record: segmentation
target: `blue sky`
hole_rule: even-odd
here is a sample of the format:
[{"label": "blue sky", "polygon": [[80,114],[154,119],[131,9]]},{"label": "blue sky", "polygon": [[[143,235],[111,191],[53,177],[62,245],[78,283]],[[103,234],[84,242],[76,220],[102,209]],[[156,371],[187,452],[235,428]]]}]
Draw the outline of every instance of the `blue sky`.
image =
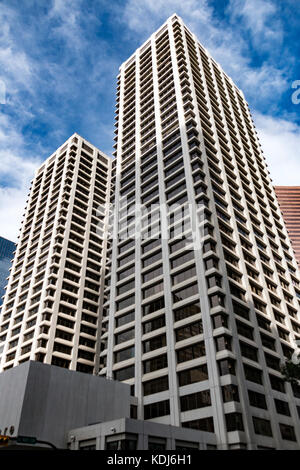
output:
[{"label": "blue sky", "polygon": [[275,185],[299,185],[300,163],[300,104],[292,103],[293,82],[300,80],[299,51],[299,0],[81,0],[0,0],[0,216],[1,224],[0,235],[15,241],[18,231],[29,186],[36,167],[73,133],[77,132],[106,153],[111,154],[113,132],[116,78],[119,66],[126,59],[170,16],[176,12],[243,91],[249,103]]}]

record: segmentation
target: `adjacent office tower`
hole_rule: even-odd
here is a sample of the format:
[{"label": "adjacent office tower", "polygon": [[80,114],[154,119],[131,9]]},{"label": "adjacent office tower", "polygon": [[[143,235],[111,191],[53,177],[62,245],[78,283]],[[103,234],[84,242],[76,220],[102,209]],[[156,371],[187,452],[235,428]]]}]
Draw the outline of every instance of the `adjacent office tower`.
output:
[{"label": "adjacent office tower", "polygon": [[15,243],[4,238],[0,237],[0,307],[2,304],[2,298],[5,293],[5,287],[7,283],[7,279],[9,275],[9,269],[11,265],[12,260],[14,256],[14,252],[16,247]]},{"label": "adjacent office tower", "polygon": [[[105,303],[103,325],[108,331],[103,335],[102,374],[130,383],[138,404],[137,417],[163,423],[215,432],[221,448],[299,448],[300,387],[292,387],[283,381],[279,366],[293,353],[300,335],[299,307],[300,287],[297,266],[248,106],[243,94],[175,14],[120,67],[117,90],[116,133],[116,166],[113,171],[117,212],[113,221],[114,234],[111,257],[110,301]],[[150,212],[135,220],[132,203],[141,204]],[[191,210],[189,214],[180,210],[186,206]],[[184,224],[183,235],[177,236]]]},{"label": "adjacent office tower", "polygon": [[106,251],[104,206],[107,202],[109,191],[109,178],[111,159],[75,133],[68,141],[46,160],[37,171],[31,187],[24,219],[3,305],[0,323],[0,342],[1,370],[5,370],[30,359],[90,373],[94,372],[97,365],[95,358],[99,356],[96,340],[101,324],[99,316],[101,292],[103,285]]},{"label": "adjacent office tower", "polygon": [[298,264],[300,263],[300,186],[276,186],[275,190],[277,197],[283,216],[295,253]]}]

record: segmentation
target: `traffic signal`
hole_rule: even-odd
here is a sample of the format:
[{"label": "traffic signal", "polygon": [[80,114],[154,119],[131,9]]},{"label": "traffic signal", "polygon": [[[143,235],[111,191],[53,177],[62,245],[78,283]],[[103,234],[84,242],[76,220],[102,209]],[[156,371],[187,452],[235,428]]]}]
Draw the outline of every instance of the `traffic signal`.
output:
[{"label": "traffic signal", "polygon": [[0,436],[0,446],[2,446],[7,445],[10,439],[10,437],[9,436],[1,435]]}]

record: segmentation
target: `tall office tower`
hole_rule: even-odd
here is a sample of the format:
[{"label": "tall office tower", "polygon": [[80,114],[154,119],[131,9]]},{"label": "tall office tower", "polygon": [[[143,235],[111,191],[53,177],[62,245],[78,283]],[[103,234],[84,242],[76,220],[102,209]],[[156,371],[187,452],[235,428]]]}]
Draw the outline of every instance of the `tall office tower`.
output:
[{"label": "tall office tower", "polygon": [[103,288],[106,251],[104,205],[108,202],[111,159],[75,133],[68,141],[46,160],[36,173],[31,187],[24,219],[3,305],[0,321],[0,340],[1,370],[5,370],[28,360],[34,360],[92,374],[98,367],[95,357],[99,357],[96,340],[101,324],[99,313],[101,292]]},{"label": "tall office tower", "polygon": [[[284,382],[279,366],[293,353],[300,335],[299,308],[300,288],[296,263],[248,106],[243,94],[175,14],[120,67],[117,90],[115,194],[116,212],[113,223],[110,286],[110,301],[105,303],[103,324],[106,328],[101,355],[102,373],[132,385],[132,392],[137,398],[137,418],[216,433],[220,448],[299,448],[300,388]],[[133,202],[150,211],[135,220]]]},{"label": "tall office tower", "polygon": [[12,260],[14,256],[14,252],[16,247],[15,243],[0,236],[0,307],[2,304],[2,298],[5,293],[5,288],[7,283],[7,279],[9,275],[9,269],[11,265]]},{"label": "tall office tower", "polygon": [[275,189],[276,194],[283,216],[295,253],[298,264],[300,264],[300,186],[276,186]]}]

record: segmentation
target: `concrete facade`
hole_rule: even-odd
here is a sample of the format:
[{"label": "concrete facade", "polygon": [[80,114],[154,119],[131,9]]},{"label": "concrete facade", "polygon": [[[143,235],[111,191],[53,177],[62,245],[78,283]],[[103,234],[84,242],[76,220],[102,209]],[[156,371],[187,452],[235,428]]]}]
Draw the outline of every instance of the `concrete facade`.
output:
[{"label": "concrete facade", "polygon": [[103,297],[104,275],[106,259],[106,214],[105,209],[109,199],[111,159],[76,133],[46,160],[36,172],[29,194],[23,222],[0,317],[0,370],[6,370],[28,360],[34,360],[88,373],[97,373],[99,366],[99,344],[96,339],[101,329],[101,319],[100,314]]},{"label": "concrete facade", "polygon": [[[102,423],[92,426],[71,430],[68,435],[68,447],[72,450],[88,449],[103,450],[130,450],[130,444],[132,450],[182,450],[186,448],[188,450],[212,450],[217,448],[215,435],[209,433],[151,422],[123,418],[123,419]],[[126,447],[126,439],[131,442]]]},{"label": "concrete facade", "polygon": [[92,424],[130,416],[130,387],[124,384],[88,374],[68,370],[59,367],[43,364],[33,361],[29,361],[0,374],[0,434],[11,436],[33,436],[40,440],[49,441],[58,448],[67,448],[67,433],[74,428],[88,426]]},{"label": "concrete facade", "polygon": [[[138,401],[138,418],[175,426],[191,427],[216,433],[219,447],[225,449],[237,446],[253,449],[261,447],[283,449],[300,448],[299,412],[300,408],[300,389],[283,382],[280,366],[296,351],[300,332],[299,306],[300,292],[299,271],[248,105],[243,93],[226,74],[177,15],[172,15],[120,68],[117,85],[115,157],[112,173],[115,205],[114,231],[106,292],[109,299],[104,305],[101,362],[101,374],[129,383]],[[132,208],[134,203],[147,210],[139,218]],[[174,236],[178,227],[182,240]]]}]

